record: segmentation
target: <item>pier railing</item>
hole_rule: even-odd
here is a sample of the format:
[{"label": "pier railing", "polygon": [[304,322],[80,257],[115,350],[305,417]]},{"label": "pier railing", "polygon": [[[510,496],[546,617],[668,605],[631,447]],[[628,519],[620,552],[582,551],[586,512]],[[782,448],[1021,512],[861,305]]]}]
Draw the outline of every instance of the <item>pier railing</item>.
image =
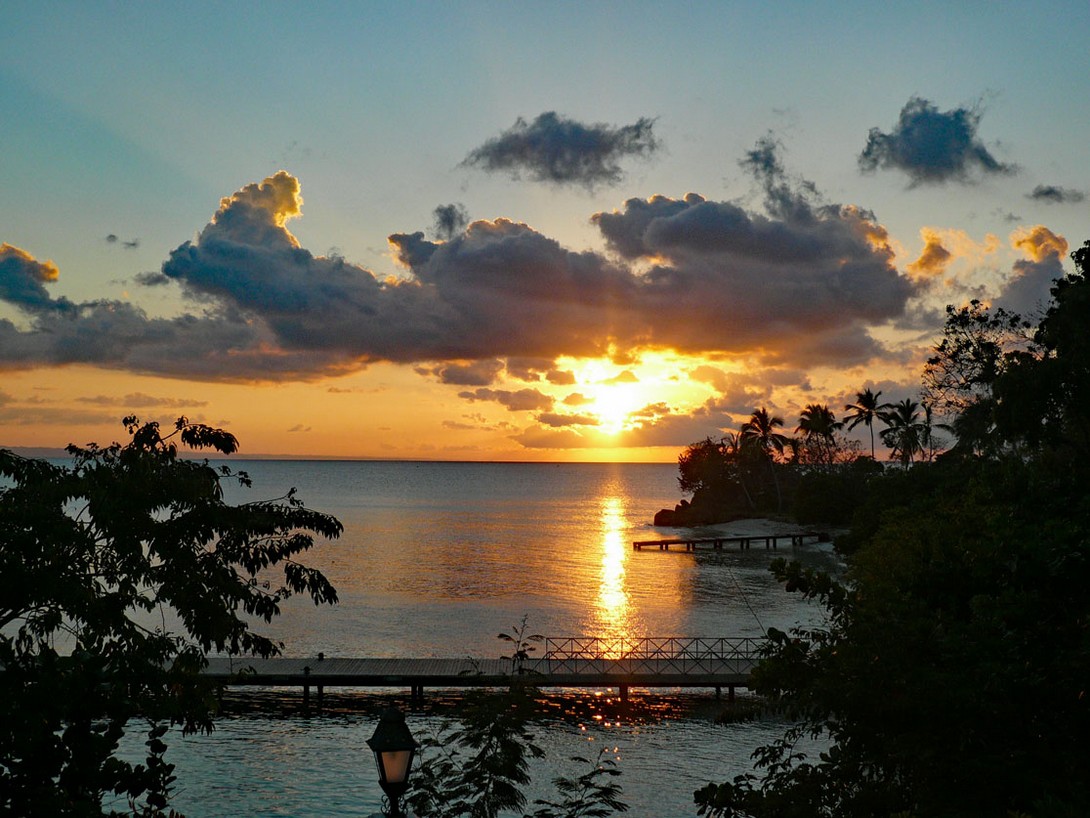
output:
[{"label": "pier railing", "polygon": [[547,637],[544,641],[544,652],[540,661],[550,673],[587,672],[589,662],[597,672],[668,674],[719,673],[748,673],[759,658],[765,639],[745,637],[730,638],[670,637],[617,638],[577,636],[573,637]]}]

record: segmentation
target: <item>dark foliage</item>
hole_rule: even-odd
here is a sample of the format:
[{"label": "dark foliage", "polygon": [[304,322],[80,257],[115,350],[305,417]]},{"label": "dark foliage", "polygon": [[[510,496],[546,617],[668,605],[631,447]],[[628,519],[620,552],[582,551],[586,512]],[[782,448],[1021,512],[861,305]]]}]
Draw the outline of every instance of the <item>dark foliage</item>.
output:
[{"label": "dark foliage", "polygon": [[[164,760],[166,725],[180,724],[185,731],[212,730],[215,696],[198,675],[209,651],[267,656],[278,652],[278,645],[250,628],[253,618],[270,622],[286,597],[303,592],[319,604],[336,602],[336,591],[321,574],[293,559],[313,545],[313,534],[334,538],[343,530],[337,519],[305,508],[292,491],[281,499],[231,506],[223,502],[222,479],[248,480],[245,474],[178,457],[175,439],[192,448],[210,448],[225,454],[237,451],[237,440],[227,432],[179,419],[170,435],[162,435],[158,424],[124,420],[131,437],[126,445],[68,447],[74,464],[62,467],[0,451],[0,574],[4,578],[0,614],[0,813],[27,816],[100,815],[107,795],[128,801],[131,813],[165,815],[174,769]],[[114,756],[122,734],[142,720],[148,732],[146,764],[129,764]]]},{"label": "dark foliage", "polygon": [[[694,796],[703,816],[800,816],[1030,816],[1068,818],[1090,814],[1090,597],[1084,592],[1090,580],[1090,466],[1086,458],[1090,356],[1085,327],[1090,325],[1090,242],[1073,254],[1078,272],[1055,285],[1051,306],[1028,346],[1008,345],[1007,340],[1025,328],[1006,315],[992,316],[977,305],[951,313],[940,370],[957,414],[954,427],[963,437],[948,456],[873,480],[852,525],[850,566],[844,582],[782,561],[772,568],[787,590],[804,594],[826,608],[828,627],[769,632],[769,646],[755,681],[777,711],[795,723],[781,739],[755,751],[756,772],[703,788]],[[798,751],[800,738],[825,741],[827,749],[809,758]]]},{"label": "dark foliage", "polygon": [[868,496],[874,478],[883,474],[883,467],[872,459],[864,457],[836,467],[820,470],[809,470],[797,480],[791,507],[794,518],[799,524],[823,524],[835,526],[845,526],[851,522],[855,513]]},{"label": "dark foliage", "polygon": [[[757,687],[782,714],[798,722],[781,741],[760,749],[755,756],[761,777],[751,774],[701,791],[697,798],[709,815],[798,816],[944,815],[1083,814],[1090,808],[1087,681],[1090,677],[1090,602],[1083,591],[1090,580],[1090,499],[1063,478],[1014,460],[980,463],[970,475],[964,466],[931,468],[929,487],[916,486],[911,499],[885,511],[874,532],[854,556],[846,584],[781,561],[774,569],[786,588],[822,602],[831,618],[829,628],[770,633],[771,647],[757,674]],[[795,756],[795,740],[808,735],[824,737],[831,745],[818,759]]]}]

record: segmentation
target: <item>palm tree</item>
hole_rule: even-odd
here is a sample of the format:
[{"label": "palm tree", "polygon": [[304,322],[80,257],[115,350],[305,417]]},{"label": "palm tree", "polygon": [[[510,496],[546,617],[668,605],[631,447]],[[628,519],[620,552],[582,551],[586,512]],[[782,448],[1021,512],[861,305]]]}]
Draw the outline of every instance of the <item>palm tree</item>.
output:
[{"label": "palm tree", "polygon": [[748,441],[755,444],[770,458],[774,458],[774,453],[781,453],[789,440],[786,436],[777,432],[777,428],[783,427],[784,421],[780,416],[771,416],[765,408],[754,410],[750,419],[743,424],[740,431],[740,437],[743,442]]},{"label": "palm tree", "polygon": [[921,452],[925,460],[929,462],[933,460],[938,452],[945,444],[944,439],[935,433],[935,429],[954,434],[954,429],[951,424],[935,422],[933,414],[933,405],[925,400],[922,405],[923,412],[922,427],[920,436]]},{"label": "palm tree", "polygon": [[767,458],[772,474],[777,496],[777,509],[782,511],[782,499],[774,462],[776,454],[782,454],[789,438],[775,430],[785,424],[780,416],[771,416],[764,407],[754,410],[750,419],[743,424],[740,430],[741,443],[754,446]]},{"label": "palm tree", "polygon": [[795,432],[801,433],[806,444],[806,451],[810,462],[830,464],[834,461],[835,441],[835,432],[843,427],[843,423],[836,420],[835,415],[827,405],[809,404],[804,409],[800,416]]},{"label": "palm tree", "polygon": [[883,441],[891,450],[891,458],[899,459],[906,470],[915,455],[924,450],[924,439],[927,433],[926,424],[920,421],[919,403],[911,399],[907,398],[889,406],[887,410],[880,413],[880,418],[888,427],[880,432]]},{"label": "palm tree", "polygon": [[849,413],[846,417],[847,427],[850,431],[862,422],[869,428],[870,432],[872,452],[872,459],[875,459],[875,447],[873,421],[882,412],[890,408],[889,403],[879,404],[878,400],[882,392],[874,393],[869,387],[862,391],[857,393],[855,403],[845,405],[845,411]]}]

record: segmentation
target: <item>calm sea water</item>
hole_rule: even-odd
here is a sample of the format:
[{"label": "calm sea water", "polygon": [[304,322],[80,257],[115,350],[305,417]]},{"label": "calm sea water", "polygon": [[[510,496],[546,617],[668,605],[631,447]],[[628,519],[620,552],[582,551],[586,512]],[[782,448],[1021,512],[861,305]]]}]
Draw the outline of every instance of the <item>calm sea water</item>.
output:
[{"label": "calm sea water", "polygon": [[[527,464],[253,461],[230,464],[251,473],[253,489],[229,488],[231,501],[272,498],[294,486],[307,506],[337,515],[346,528],[340,540],[320,543],[304,561],[322,570],[338,589],[341,603],[332,608],[295,598],[265,632],[284,642],[285,655],[498,657],[507,651],[496,635],[527,617],[532,631],[553,636],[760,636],[770,626],[785,628],[817,615],[776,584],[766,570],[773,555],[788,555],[831,567],[829,552],[812,547],[744,552],[634,552],[631,541],[679,533],[650,526],[654,512],[677,501],[676,466],[643,464]],[[365,742],[373,730],[377,708],[394,698],[407,709],[413,732],[426,733],[438,725],[433,703],[415,712],[398,691],[350,695],[367,701],[321,716],[250,713],[224,717],[213,735],[172,739],[170,755],[180,780],[175,806],[191,816],[356,816],[376,812],[381,798]],[[710,719],[719,708],[710,693],[638,693],[632,708],[620,709],[604,695],[569,690],[554,697],[558,718],[537,730],[549,759],[537,766],[531,796],[547,794],[551,777],[581,771],[566,760],[608,746],[617,763],[632,816],[693,816],[692,791],[710,780],[722,781],[748,769],[751,750],[779,733],[782,725],[762,721],[718,727]],[[751,522],[726,527],[740,533],[756,525]]]}]

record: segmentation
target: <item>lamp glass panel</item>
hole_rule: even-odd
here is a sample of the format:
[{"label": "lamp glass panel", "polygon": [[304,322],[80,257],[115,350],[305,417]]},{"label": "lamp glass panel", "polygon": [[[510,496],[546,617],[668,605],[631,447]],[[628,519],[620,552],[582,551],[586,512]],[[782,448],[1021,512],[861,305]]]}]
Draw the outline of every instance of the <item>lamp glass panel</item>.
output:
[{"label": "lamp glass panel", "polygon": [[400,783],[405,781],[408,775],[412,757],[414,750],[398,750],[396,751],[385,751],[381,753],[385,767],[386,781],[390,783]]}]

